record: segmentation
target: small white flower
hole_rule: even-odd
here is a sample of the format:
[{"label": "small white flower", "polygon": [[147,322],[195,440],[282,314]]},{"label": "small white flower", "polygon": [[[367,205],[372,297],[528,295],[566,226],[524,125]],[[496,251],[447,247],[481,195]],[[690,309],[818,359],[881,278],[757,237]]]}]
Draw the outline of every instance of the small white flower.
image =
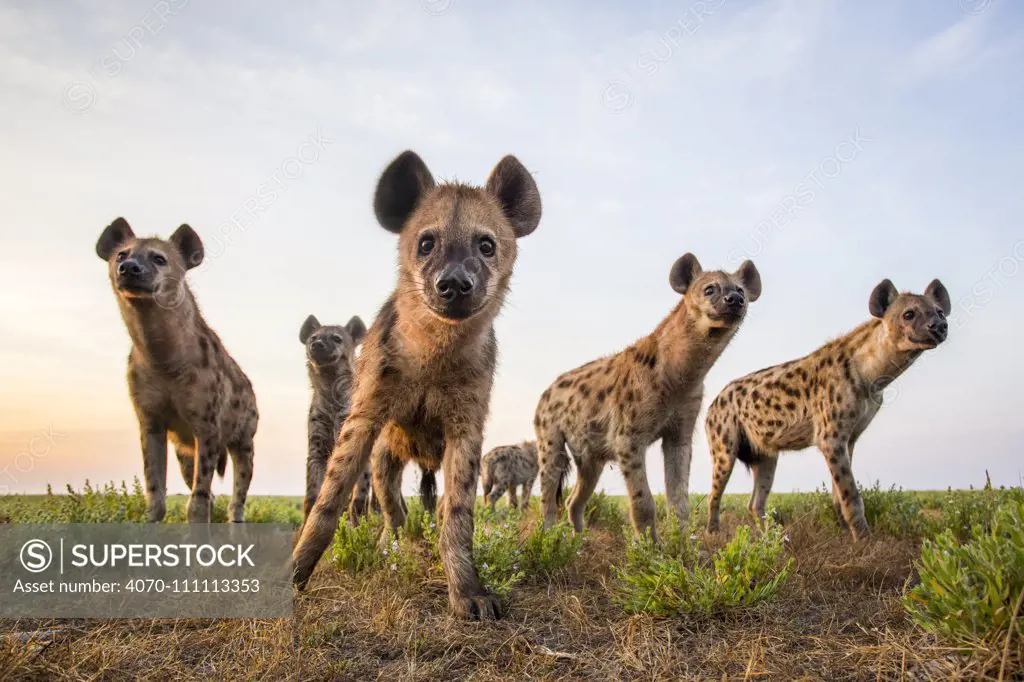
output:
[{"label": "small white flower", "polygon": [[395,541],[393,541],[391,546],[393,550],[397,550],[398,548],[398,543],[396,539]]},{"label": "small white flower", "polygon": [[698,536],[695,534],[691,534],[690,537],[691,540],[696,540]]},{"label": "small white flower", "polygon": [[787,533],[785,536],[784,534],[784,541],[788,543],[790,541],[790,537]]},{"label": "small white flower", "polygon": [[514,571],[518,571],[519,569],[519,565],[517,564],[513,564],[512,569]]},{"label": "small white flower", "polygon": [[522,552],[518,549],[516,549],[514,553],[515,556],[519,556],[521,553]]},{"label": "small white flower", "polygon": [[435,523],[433,522],[432,521],[429,525],[430,528],[433,529],[435,528]]},{"label": "small white flower", "polygon": [[384,556],[388,556],[389,553],[387,548],[384,548],[382,551]]},{"label": "small white flower", "polygon": [[488,568],[488,564],[485,562],[482,563],[482,568],[485,569],[487,569]]},{"label": "small white flower", "polygon": [[390,568],[392,571],[396,571],[397,569],[397,565],[394,563],[393,562],[390,566]]}]

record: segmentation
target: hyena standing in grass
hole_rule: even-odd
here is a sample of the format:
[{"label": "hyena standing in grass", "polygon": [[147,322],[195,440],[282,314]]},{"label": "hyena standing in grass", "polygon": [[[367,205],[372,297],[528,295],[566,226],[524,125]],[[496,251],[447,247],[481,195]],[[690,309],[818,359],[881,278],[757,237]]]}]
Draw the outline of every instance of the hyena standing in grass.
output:
[{"label": "hyena standing in grass", "polygon": [[232,522],[243,522],[244,506],[253,471],[253,441],[258,419],[255,396],[250,381],[227,352],[216,334],[206,323],[185,280],[187,271],[203,262],[204,250],[199,236],[187,225],[181,225],[167,241],[156,238],[136,238],[129,224],[120,217],[103,231],[96,245],[97,256],[107,261],[110,280],[132,342],[127,375],[130,396],[140,423],[149,521],[160,522],[166,514],[167,436],[174,442],[181,473],[191,492],[187,513],[188,522],[210,522],[212,503],[211,487],[214,471],[223,477],[229,452],[234,470],[234,488],[228,514]]},{"label": "hyena standing in grass", "polygon": [[372,457],[373,485],[386,519],[385,534],[405,523],[399,487],[404,466],[412,459],[431,472],[443,466],[446,489],[440,505],[440,552],[447,577],[451,609],[460,617],[499,618],[501,602],[483,587],[472,559],[473,519],[480,457],[498,349],[493,324],[507,292],[517,252],[516,240],[533,232],[541,217],[540,197],[532,177],[516,158],[508,155],[497,164],[482,189],[458,183],[436,184],[424,162],[413,152],[403,152],[386,168],[379,180],[374,199],[375,214],[383,227],[400,235],[398,284],[372,324],[358,360],[351,409],[332,452],[322,490],[305,524],[293,553],[294,581],[302,589],[333,536],[341,511],[346,507],[358,477]]},{"label": "hyena standing in grass", "polygon": [[[307,369],[313,393],[308,416],[308,445],[306,491],[303,508],[304,519],[315,502],[325,475],[329,456],[342,425],[350,411],[352,381],[355,370],[356,350],[366,334],[366,328],[360,316],[354,316],[344,325],[322,325],[314,315],[309,315],[300,329],[299,338],[306,348]],[[350,521],[354,523],[367,511],[370,500],[371,477],[368,468],[360,478],[349,511]]]},{"label": "hyena standing in grass", "polygon": [[708,531],[719,529],[720,501],[737,458],[753,472],[754,488],[747,508],[757,517],[764,517],[766,501],[772,486],[779,453],[816,445],[824,456],[831,474],[833,506],[841,525],[859,539],[868,532],[863,506],[851,469],[854,446],[882,406],[882,391],[906,370],[925,350],[935,348],[948,337],[947,316],[951,309],[948,293],[939,280],[931,281],[923,295],[899,293],[887,278],[872,291],[868,308],[874,318],[805,357],[747,375],[728,384],[710,405],[705,423],[714,469],[709,506]]},{"label": "hyena standing in grass", "polygon": [[541,493],[545,527],[550,527],[556,520],[563,482],[569,466],[566,448],[572,453],[579,474],[567,509],[577,533],[582,531],[584,510],[607,461],[619,463],[628,489],[632,525],[637,534],[648,533],[656,540],[655,507],[646,476],[646,449],[661,438],[668,501],[678,518],[685,522],[689,514],[688,489],[692,437],[703,394],[703,378],[731,340],[745,316],[748,302],[756,301],[762,291],[759,275],[753,263],[746,260],[735,273],[703,271],[695,256],[688,253],[677,260],[670,271],[670,286],[684,298],[653,332],[617,354],[598,359],[560,376],[541,396],[534,419],[541,466]]},{"label": "hyena standing in grass", "polygon": [[[483,456],[481,466],[481,481],[485,500],[493,511],[496,502],[507,490],[509,497],[509,507],[518,507],[524,510],[528,509],[532,490],[538,475],[537,452],[536,442],[525,441],[519,444],[496,447]],[[520,485],[522,489],[523,497],[521,503],[517,498],[517,489]]]}]

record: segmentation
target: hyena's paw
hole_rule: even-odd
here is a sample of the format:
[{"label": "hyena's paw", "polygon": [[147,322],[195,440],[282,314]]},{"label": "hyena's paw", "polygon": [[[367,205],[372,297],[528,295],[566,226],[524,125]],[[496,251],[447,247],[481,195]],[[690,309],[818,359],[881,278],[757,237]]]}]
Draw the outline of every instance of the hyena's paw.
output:
[{"label": "hyena's paw", "polygon": [[481,594],[469,596],[457,596],[451,599],[451,608],[454,615],[459,618],[469,620],[499,620],[502,616],[502,609],[500,601],[495,595],[486,592]]},{"label": "hyena's paw", "polygon": [[858,542],[866,540],[870,535],[870,529],[865,519],[862,517],[858,519],[855,519],[853,523],[852,534],[853,539]]}]

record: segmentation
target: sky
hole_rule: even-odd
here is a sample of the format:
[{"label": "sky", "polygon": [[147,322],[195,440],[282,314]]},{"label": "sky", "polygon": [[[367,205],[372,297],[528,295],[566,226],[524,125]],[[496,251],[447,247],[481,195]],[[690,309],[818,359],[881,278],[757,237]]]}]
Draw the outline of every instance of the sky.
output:
[{"label": "sky", "polygon": [[[667,282],[671,263],[690,250],[706,268],[734,269],[750,257],[760,270],[764,293],[706,380],[706,404],[731,378],[803,355],[868,319],[868,294],[883,277],[912,292],[941,277],[954,302],[950,337],[889,389],[886,405],[858,444],[854,473],[859,480],[916,489],[977,486],[1019,484],[1024,474],[1020,339],[1024,331],[1023,130],[1019,119],[1024,97],[1024,6],[1007,0],[820,1],[547,2],[489,3],[460,0],[398,0],[391,2],[137,1],[121,3],[0,1],[0,419],[0,493],[26,493],[143,476],[137,426],[124,381],[129,342],[94,241],[115,216],[125,216],[139,235],[168,236],[180,223],[190,223],[205,241],[207,260],[189,279],[204,314],[254,384],[261,413],[251,494],[303,494],[309,392],[298,328],[311,312],[326,323],[372,318],[394,285],[397,239],[374,221],[370,200],[379,172],[404,148],[417,150],[437,177],[481,184],[500,157],[513,152],[534,175],[544,202],[540,227],[521,241],[511,294],[496,324],[500,354],[484,448],[530,438],[537,397],[561,372],[621,349],[652,330],[679,300]],[[783,454],[774,490],[812,490],[828,479],[820,453]],[[701,417],[694,438],[691,491],[709,490],[710,468]],[[665,490],[658,446],[647,453],[651,488]],[[738,467],[727,492],[749,492],[751,476]],[[609,468],[599,487],[621,494],[621,473]],[[172,465],[169,492],[186,491]],[[229,491],[230,475],[213,490]]]}]

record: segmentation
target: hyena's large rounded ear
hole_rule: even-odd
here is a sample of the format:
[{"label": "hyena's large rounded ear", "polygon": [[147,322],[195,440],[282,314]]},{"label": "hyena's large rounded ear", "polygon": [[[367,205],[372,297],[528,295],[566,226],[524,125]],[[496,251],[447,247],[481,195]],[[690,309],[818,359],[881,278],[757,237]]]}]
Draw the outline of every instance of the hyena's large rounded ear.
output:
[{"label": "hyena's large rounded ear", "polygon": [[696,257],[691,253],[687,253],[675,261],[671,269],[669,280],[671,286],[678,294],[685,294],[688,288],[692,283],[703,271],[701,266]]},{"label": "hyena's large rounded ear", "polygon": [[925,295],[933,299],[938,305],[945,315],[949,315],[951,311],[951,303],[948,292],[942,283],[938,279],[934,279],[928,286],[925,291]]},{"label": "hyena's large rounded ear", "polygon": [[869,301],[869,311],[871,315],[878,318],[882,318],[887,310],[898,295],[898,291],[890,279],[885,279],[877,285],[872,292]]},{"label": "hyena's large rounded ear", "polygon": [[360,317],[356,315],[349,320],[345,326],[355,345],[359,345],[363,340],[367,333],[367,329],[364,323]]},{"label": "hyena's large rounded ear", "polygon": [[104,230],[101,234],[96,244],[95,250],[100,259],[107,261],[120,245],[134,237],[134,233],[126,220],[122,217],[118,217],[109,225]]},{"label": "hyena's large rounded ear", "polygon": [[199,235],[187,224],[182,224],[171,236],[169,241],[178,251],[185,264],[186,270],[193,268],[201,264],[204,258],[205,251]]},{"label": "hyena's large rounded ear", "polygon": [[305,345],[310,336],[318,329],[322,326],[321,325],[315,316],[311,314],[307,317],[300,330],[299,337],[302,344]]},{"label": "hyena's large rounded ear", "polygon": [[405,151],[393,160],[383,172],[376,187],[374,198],[374,209],[378,222],[386,229],[395,233],[400,233],[406,221],[426,193],[435,187],[435,182],[425,163],[415,152]]},{"label": "hyena's large rounded ear", "polygon": [[757,269],[753,262],[749,260],[745,260],[734,274],[734,278],[740,283],[745,292],[747,301],[752,302],[756,301],[761,295],[762,287],[761,280]]},{"label": "hyena's large rounded ear", "polygon": [[486,183],[486,190],[497,198],[504,214],[511,224],[515,235],[518,239],[535,231],[541,217],[541,201],[539,192],[533,177],[515,156],[507,155],[493,169]]}]

